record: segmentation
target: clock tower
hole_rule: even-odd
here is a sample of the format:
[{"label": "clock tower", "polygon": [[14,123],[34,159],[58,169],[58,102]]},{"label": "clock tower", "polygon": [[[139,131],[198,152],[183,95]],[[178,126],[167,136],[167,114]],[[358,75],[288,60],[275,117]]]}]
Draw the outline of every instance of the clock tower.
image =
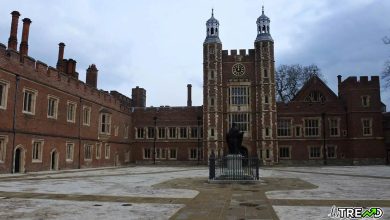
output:
[{"label": "clock tower", "polygon": [[261,15],[257,20],[257,36],[254,45],[254,49],[226,50],[222,50],[222,44],[219,38],[219,22],[214,17],[213,12],[210,19],[206,23],[206,38],[203,45],[203,62],[204,94],[203,104],[204,146],[207,150],[209,156],[213,150],[217,156],[222,156],[227,154],[226,134],[234,122],[240,131],[244,132],[242,147],[239,152],[245,156],[259,156],[265,164],[271,164],[277,160],[276,123],[275,78],[273,39],[270,34],[270,20],[264,13],[264,7]]}]

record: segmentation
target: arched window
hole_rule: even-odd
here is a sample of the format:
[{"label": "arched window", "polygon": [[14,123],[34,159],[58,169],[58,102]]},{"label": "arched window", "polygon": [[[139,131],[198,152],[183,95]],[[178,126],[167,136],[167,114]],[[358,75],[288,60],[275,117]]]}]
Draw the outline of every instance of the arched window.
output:
[{"label": "arched window", "polygon": [[303,100],[306,102],[316,102],[323,103],[327,100],[326,99],[319,91],[313,91]]},{"label": "arched window", "polygon": [[264,33],[266,29],[264,24],[262,28],[262,33]]},{"label": "arched window", "polygon": [[211,35],[215,34],[214,33],[214,28],[211,28]]},{"label": "arched window", "polygon": [[218,33],[218,28],[217,29],[216,27],[215,32]]}]

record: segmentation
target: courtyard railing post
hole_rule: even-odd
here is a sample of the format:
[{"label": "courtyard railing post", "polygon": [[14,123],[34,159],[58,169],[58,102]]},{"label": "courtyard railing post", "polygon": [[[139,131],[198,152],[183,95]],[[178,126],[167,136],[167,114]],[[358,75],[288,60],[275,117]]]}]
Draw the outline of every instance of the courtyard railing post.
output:
[{"label": "courtyard railing post", "polygon": [[215,156],[213,152],[212,152],[209,158],[209,179],[211,180],[215,179]]}]

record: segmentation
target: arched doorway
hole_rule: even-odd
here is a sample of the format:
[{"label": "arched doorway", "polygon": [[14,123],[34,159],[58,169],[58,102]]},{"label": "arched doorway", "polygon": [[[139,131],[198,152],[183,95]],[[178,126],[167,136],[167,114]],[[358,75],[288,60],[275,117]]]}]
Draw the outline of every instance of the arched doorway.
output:
[{"label": "arched doorway", "polygon": [[25,152],[23,147],[21,146],[17,146],[14,153],[14,157],[13,172],[16,173],[24,173],[25,171],[24,166],[24,162]]},{"label": "arched doorway", "polygon": [[58,170],[58,154],[56,150],[54,149],[51,153],[51,157],[50,170]]}]

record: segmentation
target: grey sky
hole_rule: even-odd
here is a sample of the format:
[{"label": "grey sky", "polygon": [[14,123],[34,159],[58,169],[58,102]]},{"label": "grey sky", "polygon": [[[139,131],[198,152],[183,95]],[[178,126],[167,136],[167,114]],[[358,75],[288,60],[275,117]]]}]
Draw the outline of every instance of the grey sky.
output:
[{"label": "grey sky", "polygon": [[[211,7],[215,7],[215,16],[220,22],[220,37],[224,49],[252,49],[256,34],[256,19],[261,13],[261,6],[264,1],[266,14],[271,20],[271,33],[275,43],[276,65],[297,63],[305,65],[314,63],[320,67],[330,87],[336,92],[337,75],[341,74],[345,78],[351,75],[379,75],[383,68],[384,63],[390,54],[390,46],[385,46],[381,39],[386,35],[390,35],[390,1],[368,0],[323,0],[319,1],[309,0],[267,0],[263,1],[245,0],[217,0],[211,1],[203,0],[189,1],[169,0],[159,1],[155,0],[137,1],[113,0],[58,0],[54,1],[40,0],[30,1],[24,0],[3,1],[0,10],[0,42],[7,44],[10,29],[11,11],[17,10],[22,14],[21,18],[28,17],[32,20],[29,43],[29,55],[52,66],[56,64],[59,42],[66,43],[65,58],[74,58],[77,62],[77,70],[80,74],[80,79],[85,80],[85,69],[94,62],[99,70],[98,87],[105,90],[116,90],[129,96],[133,87],[137,86],[144,87],[147,91],[147,105],[157,106],[162,105],[186,105],[186,84],[193,83],[193,105],[202,105],[202,46],[205,35],[205,22],[210,17]],[[382,100],[390,107],[389,91],[382,91]],[[18,36],[20,40],[22,26],[20,21]]]}]

